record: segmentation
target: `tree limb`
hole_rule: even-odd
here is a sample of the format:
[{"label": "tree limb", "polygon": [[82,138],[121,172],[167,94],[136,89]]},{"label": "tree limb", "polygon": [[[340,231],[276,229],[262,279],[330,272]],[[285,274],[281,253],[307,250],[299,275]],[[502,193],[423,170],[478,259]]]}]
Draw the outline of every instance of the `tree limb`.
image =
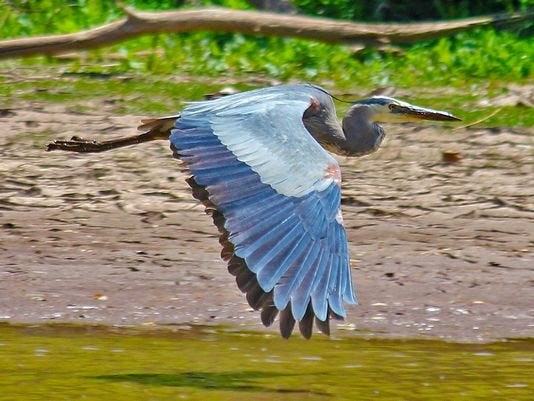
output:
[{"label": "tree limb", "polygon": [[512,14],[477,17],[455,21],[424,23],[396,24],[379,24],[357,23],[323,18],[277,14],[264,12],[235,10],[220,8],[208,8],[159,12],[138,12],[125,7],[126,18],[98,27],[76,33],[4,40],[0,42],[0,59],[14,57],[30,56],[40,54],[50,55],[69,51],[95,48],[105,46],[138,36],[148,34],[191,32],[201,31],[234,32],[253,35],[293,37],[312,39],[332,43],[363,43],[367,45],[378,45],[386,43],[403,43],[449,35],[463,30],[500,23],[513,23],[528,18],[529,14]]}]

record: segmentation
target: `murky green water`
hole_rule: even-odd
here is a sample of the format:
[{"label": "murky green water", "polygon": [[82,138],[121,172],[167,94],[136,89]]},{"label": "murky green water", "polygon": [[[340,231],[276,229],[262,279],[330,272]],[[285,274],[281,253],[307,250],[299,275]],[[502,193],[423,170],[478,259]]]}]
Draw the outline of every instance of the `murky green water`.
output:
[{"label": "murky green water", "polygon": [[308,342],[296,337],[286,341],[274,335],[237,332],[223,329],[199,328],[184,330],[133,330],[95,327],[49,326],[36,327],[0,325],[0,400],[115,400],[233,400],[491,400],[532,400],[534,381],[534,341],[530,340],[478,345],[453,344],[436,341],[367,340],[353,337],[330,339],[318,336]]}]

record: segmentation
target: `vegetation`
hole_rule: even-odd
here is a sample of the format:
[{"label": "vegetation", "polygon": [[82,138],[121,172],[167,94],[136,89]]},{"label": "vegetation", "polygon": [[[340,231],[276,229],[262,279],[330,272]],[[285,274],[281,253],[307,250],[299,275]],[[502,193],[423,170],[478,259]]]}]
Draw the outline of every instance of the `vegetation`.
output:
[{"label": "vegetation", "polygon": [[[338,90],[360,88],[364,94],[375,87],[390,86],[409,89],[417,98],[420,87],[458,87],[463,93],[467,87],[469,96],[447,95],[447,105],[455,101],[476,104],[484,97],[505,93],[510,82],[523,83],[531,81],[534,52],[530,37],[524,35],[532,24],[527,21],[521,33],[489,28],[461,33],[451,37],[417,43],[388,51],[372,49],[356,52],[348,46],[285,38],[250,37],[238,34],[201,33],[160,35],[140,37],[114,46],[64,57],[35,57],[22,60],[7,60],[0,63],[1,71],[42,68],[48,66],[63,75],[64,80],[40,81],[43,90],[39,92],[24,84],[1,85],[0,98],[7,102],[15,96],[26,98],[67,99],[71,96],[97,96],[112,88],[131,98],[122,105],[124,111],[150,113],[169,111],[169,92],[180,93],[182,98],[199,98],[184,87],[183,81],[220,81],[229,80],[247,82],[253,77],[264,77],[281,81],[313,81]],[[11,0],[0,4],[0,37],[4,38],[77,31],[115,20],[122,16],[122,11],[112,2],[101,0],[73,0],[66,2],[62,0]],[[336,17],[359,19],[379,3],[388,2],[339,0],[293,0],[294,4],[304,12]],[[470,8],[462,7],[463,2],[432,2],[439,17],[457,17],[479,12],[526,10],[531,0],[470,2]],[[131,0],[124,3],[139,9],[164,10],[193,3],[185,0]],[[496,125],[513,119],[521,125],[533,124],[530,117],[513,107],[505,108],[490,121]],[[219,5],[236,8],[252,8],[246,0],[198,0],[195,5]],[[162,98],[136,100],[134,93],[153,92],[157,87]],[[169,76],[182,77],[177,85],[169,84]],[[350,15],[331,14],[333,9],[350,11]],[[118,80],[108,79],[121,76]]]},{"label": "vegetation", "polygon": [[[524,11],[533,6],[532,0],[479,0],[475,1],[455,0],[435,0],[431,2],[427,0],[412,0],[408,2],[380,0],[291,0],[301,13],[340,19],[348,19],[358,21],[409,21],[425,19],[442,19],[463,18],[471,16],[501,12]],[[0,3],[0,26],[2,26],[1,36],[9,37],[61,32],[70,32],[111,21],[120,17],[122,13],[117,1],[101,0],[7,0]],[[248,0],[126,0],[121,3],[142,10],[165,10],[193,6],[219,6],[242,9],[253,8]]]},{"label": "vegetation", "polygon": [[[349,47],[294,39],[269,38],[227,34],[203,33],[175,35],[160,35],[135,39],[109,48],[89,52],[86,57],[72,62],[68,67],[73,71],[117,72],[138,71],[160,74],[184,73],[198,75],[218,76],[222,74],[263,74],[285,80],[291,78],[310,80],[332,79],[342,86],[358,84],[410,86],[425,81],[440,85],[459,84],[472,79],[496,79],[519,80],[530,77],[534,51],[529,39],[510,32],[486,29],[437,40],[424,42],[402,48],[404,54],[381,52],[372,49],[355,55]],[[3,3],[0,7],[2,38],[52,33],[73,32],[118,19],[122,12],[111,2],[100,0],[72,0],[67,7],[62,0],[20,0]],[[342,9],[353,8],[351,16],[355,17],[368,11],[365,7],[377,2],[353,2],[346,0],[296,0],[295,4],[308,11],[314,4],[318,13],[326,6]],[[127,3],[137,8],[167,9],[186,2],[166,0],[136,0]],[[201,3],[243,8],[249,4],[243,0],[201,1]],[[491,2],[505,5],[511,10],[513,1]],[[55,59],[41,59],[36,62],[54,63]]]},{"label": "vegetation", "polygon": [[476,1],[454,0],[436,0],[432,1],[424,0],[401,1],[369,0],[352,1],[348,0],[293,0],[292,2],[302,11],[315,15],[319,14],[327,17],[357,20],[388,21],[409,21],[416,20],[465,18],[469,16],[523,10],[527,9],[532,0],[491,0],[487,1],[481,0]]}]

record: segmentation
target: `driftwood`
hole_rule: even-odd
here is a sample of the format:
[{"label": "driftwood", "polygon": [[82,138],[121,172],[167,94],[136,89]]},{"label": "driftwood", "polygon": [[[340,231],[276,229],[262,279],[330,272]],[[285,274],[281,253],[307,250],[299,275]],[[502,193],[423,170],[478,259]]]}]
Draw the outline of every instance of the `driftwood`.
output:
[{"label": "driftwood", "polygon": [[148,34],[171,33],[203,31],[232,32],[255,35],[293,37],[304,38],[333,43],[361,43],[368,46],[378,46],[386,44],[403,43],[449,35],[464,30],[500,23],[512,23],[529,17],[524,14],[512,14],[477,17],[455,21],[401,24],[378,24],[358,23],[322,18],[278,14],[264,12],[235,10],[220,8],[208,8],[160,12],[140,12],[125,8],[126,17],[118,21],[76,33],[4,40],[0,42],[0,58],[28,56],[40,54],[50,55],[69,51],[95,48],[105,46],[138,36]]}]

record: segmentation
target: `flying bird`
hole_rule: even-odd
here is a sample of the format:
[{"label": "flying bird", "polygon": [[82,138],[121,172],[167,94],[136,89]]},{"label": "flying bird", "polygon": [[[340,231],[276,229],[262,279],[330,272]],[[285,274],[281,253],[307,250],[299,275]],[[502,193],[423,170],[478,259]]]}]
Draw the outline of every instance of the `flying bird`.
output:
[{"label": "flying bird", "polygon": [[460,120],[449,113],[412,105],[389,97],[377,96],[353,102],[340,124],[337,119],[332,95],[322,88],[309,84],[275,86],[231,95],[212,100],[191,103],[178,115],[142,121],[140,135],[100,142],[74,137],[69,141],[54,141],[47,150],[61,149],[82,152],[97,152],[158,139],[169,140],[174,156],[185,163],[191,174],[187,181],[195,198],[202,202],[220,233],[221,255],[252,308],[261,311],[261,320],[266,327],[272,325],[278,315],[281,335],[288,339],[297,323],[302,336],[311,338],[314,322],[320,332],[330,334],[329,320],[346,318],[345,304],[357,304],[351,276],[347,238],[340,209],[341,193],[341,171],[336,159],[328,152],[348,156],[362,156],[376,151],[386,135],[379,122],[401,122],[422,120],[453,121]]}]

